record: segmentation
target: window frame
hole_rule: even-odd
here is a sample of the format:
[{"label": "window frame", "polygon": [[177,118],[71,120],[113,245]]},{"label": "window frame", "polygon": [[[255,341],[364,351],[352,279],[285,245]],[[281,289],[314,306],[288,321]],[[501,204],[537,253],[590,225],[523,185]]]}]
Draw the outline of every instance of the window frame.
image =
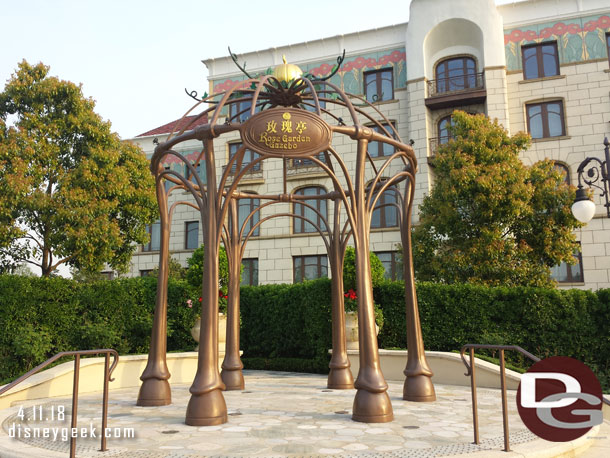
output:
[{"label": "window frame", "polygon": [[[328,277],[328,256],[321,254],[323,255],[307,255],[293,256],[293,284],[304,282],[306,280],[311,280],[315,279]],[[308,265],[313,265],[311,264],[305,264],[305,260],[308,259],[316,258],[317,276],[312,279],[308,279],[304,278],[305,268]],[[297,264],[298,260],[301,263],[300,268],[300,279],[297,279]],[[322,270],[324,267],[326,275],[322,276],[323,272]],[[324,260],[324,262],[320,261]]]},{"label": "window frame", "polygon": [[[368,152],[372,158],[377,158],[388,157],[396,152],[396,148],[389,144],[377,141],[371,141],[368,145]],[[372,129],[378,133],[383,133],[381,128],[385,128],[391,135],[395,131],[396,127],[396,123],[394,120],[390,120],[390,124],[386,123],[385,122],[381,123],[381,127],[376,124],[371,125],[367,126]],[[385,152],[384,147],[391,148],[391,152],[388,152],[388,154],[384,154]],[[373,149],[376,149],[376,154],[373,154]]]},{"label": "window frame", "polygon": [[[244,160],[242,164],[242,169],[252,162],[260,157],[259,154],[247,148],[244,155]],[[237,152],[243,145],[243,142],[239,141],[227,143],[228,147],[228,159],[227,164]],[[258,162],[248,173],[256,172],[262,170],[262,162]],[[235,163],[231,168],[231,173],[237,173],[237,164]],[[250,153],[250,161],[245,161]],[[235,148],[234,152],[231,148]]]},{"label": "window frame", "polygon": [[[196,250],[199,246],[199,220],[194,220],[192,221],[185,221],[184,242],[184,250]],[[195,247],[189,246],[189,234],[193,229],[188,227],[194,224],[196,225],[196,234]]]},{"label": "window frame", "polygon": [[[452,132],[445,127],[446,135],[441,135],[442,130],[441,125],[444,122],[448,122],[449,127],[454,125],[452,114],[447,115],[439,119],[437,123],[438,145],[445,144],[449,142],[453,137]],[[447,139],[444,142],[443,139]]]},{"label": "window frame", "polygon": [[[363,72],[364,98],[371,103],[394,100],[394,80],[393,67],[384,67],[384,68],[373,70]],[[383,86],[383,73],[389,73],[390,84],[392,89],[389,97],[384,97],[382,90]],[[374,85],[375,93],[371,93],[369,99],[369,86]],[[375,80],[368,82],[366,78],[372,75],[375,75]]]},{"label": "window frame", "polygon": [[[549,139],[558,138],[566,136],[566,128],[564,102],[563,99],[555,99],[553,100],[534,102],[527,102],[525,105],[525,115],[528,132],[532,138],[533,141],[544,139]],[[559,104],[560,111],[559,115],[561,123],[561,134],[551,136],[549,130],[548,105],[551,104]],[[540,112],[542,127],[542,137],[533,137],[531,127],[531,117],[529,111],[530,107],[540,106],[541,110]]]},{"label": "window frame", "polygon": [[[435,83],[435,94],[447,94],[474,89],[477,87],[478,61],[473,55],[456,55],[445,57],[437,62],[434,69]],[[450,76],[449,62],[462,61],[462,74],[457,76]],[[463,82],[462,86],[458,88],[452,88],[452,81],[457,79]],[[440,68],[444,68],[446,76],[441,77],[439,74]],[[473,65],[473,73],[469,72],[468,64],[471,61]]]},{"label": "window frame", "polygon": [[[521,52],[522,72],[524,80],[531,80],[554,77],[560,75],[560,67],[557,41],[547,41],[545,42],[530,44],[521,46]],[[547,75],[545,72],[544,61],[544,57],[543,48],[546,46],[552,46],[554,51],[553,55],[555,63],[555,72],[557,73]],[[529,49],[536,49],[534,56],[529,56],[528,59],[535,57],[537,66],[537,76],[528,76],[527,72],[526,59],[524,51]]]},{"label": "window frame", "polygon": [[[237,210],[238,216],[238,230],[240,232],[246,217],[253,211],[260,206],[260,198],[253,198],[247,199],[238,199],[238,206]],[[254,225],[260,221],[260,210],[258,210],[249,221],[247,230],[244,231],[244,235],[247,235]],[[244,221],[240,221],[240,208],[247,207],[247,212]],[[252,237],[260,237],[260,226],[258,226],[252,234]],[[244,193],[249,194],[256,196],[257,194],[251,191],[243,191]],[[243,201],[246,205],[241,205]],[[259,203],[254,204],[255,200]]]},{"label": "window frame", "polygon": [[[258,286],[258,282],[259,268],[258,266],[259,260],[258,258],[243,258],[242,260],[243,272],[248,272],[248,278],[246,279],[242,273],[242,277],[241,281],[240,286]],[[256,269],[256,276],[254,276],[254,265]],[[246,264],[250,265],[249,269],[246,268]],[[256,277],[256,282],[254,282],[254,277]]]},{"label": "window frame", "polygon": [[[232,122],[237,122],[242,123],[250,118],[250,112],[252,105],[252,99],[247,99],[239,102],[231,103],[229,106],[229,112],[228,119]],[[242,113],[238,115],[238,113],[242,112],[247,106],[247,110]]]},{"label": "window frame", "polygon": [[[306,200],[293,202],[292,209],[294,214],[305,217],[305,212],[310,209],[298,202],[304,202],[313,206],[320,213],[321,213],[325,220],[328,221],[328,208],[327,201],[323,199],[305,199]],[[293,217],[293,234],[307,234],[316,233],[318,232],[312,225],[312,230],[305,230],[310,223],[300,218]],[[327,193],[327,191],[324,187],[317,185],[308,186],[302,187],[294,191],[294,195],[305,195],[304,193],[306,189],[316,189],[317,191],[315,195],[319,195]],[[316,214],[316,221],[314,221],[319,228],[325,231],[326,227],[320,215]],[[298,226],[300,230],[296,230]],[[313,202],[308,202],[310,200]]]},{"label": "window frame", "polygon": [[[564,284],[576,283],[580,284],[585,282],[584,275],[584,270],[582,258],[582,254],[581,243],[577,241],[577,246],[575,249],[573,256],[576,258],[577,262],[573,264],[569,264],[565,262],[563,262],[553,267],[551,271],[551,278],[556,281],[559,285]],[[566,280],[557,280],[555,275],[553,275],[553,268],[560,268],[565,265],[566,267]],[[579,278],[576,276],[573,269],[577,267],[580,274]]]},{"label": "window frame", "polygon": [[[161,240],[160,242],[161,234],[160,221],[156,221],[155,223],[151,224],[147,224],[145,227],[146,232],[150,235],[149,240],[146,245],[141,245],[141,252],[151,252],[160,251],[160,246]],[[152,244],[153,242],[153,235],[155,231],[154,228],[157,227],[159,232],[159,246],[155,249]]]},{"label": "window frame", "polygon": [[[402,269],[398,269],[399,264],[398,260],[398,251],[380,251],[375,253],[378,257],[384,266],[384,277],[386,280],[397,281],[403,279],[403,274]],[[390,267],[389,276],[385,275],[389,272],[385,267],[384,263],[379,256],[381,255],[385,255],[390,254]]]},{"label": "window frame", "polygon": [[[371,212],[370,229],[380,229],[395,228],[399,227],[399,222],[398,220],[399,216],[398,209],[393,206],[383,206],[386,204],[393,204],[398,203],[398,198],[395,193],[399,190],[394,186],[389,186],[382,194],[377,201],[372,213]],[[387,221],[388,219],[388,212],[394,211],[394,217],[396,224],[392,225],[388,225]],[[379,212],[379,225],[374,225],[374,219],[375,212]],[[393,201],[387,202],[385,196],[392,196]]]}]

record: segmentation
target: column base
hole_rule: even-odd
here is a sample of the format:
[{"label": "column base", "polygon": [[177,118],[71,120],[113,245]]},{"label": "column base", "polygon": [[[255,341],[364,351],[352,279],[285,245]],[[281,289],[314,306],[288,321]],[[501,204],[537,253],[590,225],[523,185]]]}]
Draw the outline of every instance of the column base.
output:
[{"label": "column base", "polygon": [[359,389],[354,399],[353,408],[352,420],[367,423],[381,423],[390,422],[394,420],[392,405],[389,397],[386,391],[377,393],[369,392],[363,389]]},{"label": "column base", "polygon": [[430,376],[422,375],[418,375],[414,376],[408,376],[406,377],[403,389],[403,399],[408,401],[419,402],[432,402],[436,400],[435,390]]},{"label": "column base", "polygon": [[162,406],[171,404],[171,389],[167,379],[148,378],[144,380],[140,388],[136,405],[139,406]]},{"label": "column base", "polygon": [[327,388],[332,389],[354,389],[354,383],[353,376],[348,366],[343,368],[330,368],[330,370],[327,381]]},{"label": "column base", "polygon": [[190,399],[187,407],[185,423],[192,426],[209,426],[222,424],[228,421],[227,409],[225,400],[220,389],[215,389],[204,394],[198,395],[193,394]]},{"label": "column base", "polygon": [[238,390],[243,390],[245,387],[245,383],[242,371],[241,369],[229,370],[223,368],[220,375],[222,380],[225,385],[225,391]]}]

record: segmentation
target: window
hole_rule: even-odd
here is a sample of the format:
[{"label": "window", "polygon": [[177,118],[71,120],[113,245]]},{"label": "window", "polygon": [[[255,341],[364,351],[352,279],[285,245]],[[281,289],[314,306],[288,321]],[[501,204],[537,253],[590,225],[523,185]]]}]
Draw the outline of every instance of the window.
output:
[{"label": "window", "polygon": [[248,258],[242,260],[243,272],[242,270],[241,285],[244,286],[258,286],[258,258]]},{"label": "window", "polygon": [[239,122],[241,123],[247,120],[250,116],[250,111],[252,104],[252,100],[243,100],[245,101],[235,102],[229,105],[229,118],[231,122]]},{"label": "window", "polygon": [[115,272],[113,271],[104,271],[100,272],[101,277],[106,280],[113,280],[115,275]]},{"label": "window", "polygon": [[535,103],[526,105],[527,123],[529,133],[533,139],[556,137],[565,135],[565,131],[563,109],[563,102],[559,100],[557,101]]},{"label": "window", "polygon": [[[395,151],[395,147],[389,144],[375,141],[371,141],[369,144],[368,150],[371,157],[379,157],[388,156],[392,155]],[[391,126],[387,123],[383,123],[382,127],[392,136],[394,132],[393,123]],[[370,126],[373,130],[379,133],[385,134],[384,130],[380,126],[374,125],[376,126]]]},{"label": "window", "polygon": [[398,214],[396,206],[392,205],[397,203],[396,188],[393,187],[386,190],[379,199],[372,214],[371,223],[371,228],[381,228],[394,227],[398,226]]},{"label": "window", "polygon": [[[244,153],[243,161],[242,166],[240,170],[244,168],[259,157],[259,154],[246,149]],[[229,143],[229,159],[233,158],[238,151],[242,146],[241,142],[235,143]],[[250,171],[261,171],[261,162],[258,162]],[[237,165],[238,164],[234,163],[231,168],[231,172],[235,173],[237,169]]]},{"label": "window", "polygon": [[384,275],[385,279],[394,281],[403,279],[402,264],[399,260],[399,253],[394,251],[387,252],[377,252],[375,253],[382,263],[384,267],[385,271]]},{"label": "window", "polygon": [[[324,91],[329,88],[322,86],[318,85],[314,85],[314,87],[319,99],[319,105],[321,110],[326,109],[326,101],[322,98],[328,98],[329,94],[324,92],[320,93],[319,91]],[[312,112],[316,112],[315,103],[312,96],[310,91],[308,90],[303,94],[308,98],[304,102],[303,107],[307,110]]]},{"label": "window", "polygon": [[524,79],[531,79],[547,77],[559,75],[559,65],[557,45],[556,42],[547,42],[522,47],[522,60]]},{"label": "window", "polygon": [[448,116],[444,117],[439,121],[438,126],[438,135],[439,139],[438,143],[443,144],[447,143],[452,138],[452,134],[449,128],[455,124],[451,115]]},{"label": "window", "polygon": [[[199,163],[191,165],[196,169],[196,173],[199,177],[202,183],[206,185],[206,174],[205,172],[206,168],[203,159]],[[190,173],[190,169],[185,165],[184,177],[188,177]],[[195,177],[191,175],[190,180],[194,185],[198,185],[197,181]]]},{"label": "window", "polygon": [[[298,201],[293,204],[293,211],[296,215],[300,215],[314,222],[322,230],[327,230],[324,222],[320,216],[310,208],[300,204]],[[317,232],[314,226],[310,223],[300,218],[294,218],[294,233],[306,233]],[[327,217],[327,204],[325,199],[305,199],[304,203],[308,204],[314,208],[326,219]],[[295,193],[296,195],[309,196],[321,195],[326,193],[325,188],[314,186],[299,189]]]},{"label": "window", "polygon": [[468,89],[473,89],[477,87],[476,66],[476,62],[472,57],[457,57],[446,59],[437,64],[435,73],[436,77],[436,93],[443,93]]},{"label": "window", "polygon": [[146,231],[149,235],[150,239],[147,245],[142,245],[142,252],[158,251],[160,248],[160,222],[157,222],[151,225],[146,225]]},{"label": "window", "polygon": [[579,243],[574,252],[575,264],[568,264],[565,262],[555,266],[551,270],[551,277],[559,283],[580,283],[584,282],[582,256]]},{"label": "window", "polygon": [[144,270],[140,270],[139,273],[140,277],[144,277],[149,276],[152,274],[153,270],[151,269],[146,269]]},{"label": "window", "polygon": [[364,91],[366,100],[370,102],[376,102],[390,100],[394,100],[393,81],[393,72],[392,68],[386,68],[386,69],[364,72],[363,76],[364,84]]},{"label": "window", "polygon": [[[239,199],[238,206],[238,230],[242,230],[241,229],[249,214],[253,211],[260,206],[260,200],[255,198],[250,199],[246,198],[242,199]],[[248,222],[244,231],[244,236],[247,235],[254,225],[258,223],[260,219],[260,215],[258,211],[257,211]],[[259,236],[259,226],[253,232],[252,236]]]},{"label": "window", "polygon": [[189,221],[185,223],[185,249],[189,250],[193,248],[193,250],[199,247],[198,237],[198,233],[199,227],[198,221]]},{"label": "window", "polygon": [[[297,159],[293,159],[292,162],[292,167],[296,168],[303,167],[307,167],[314,166],[319,167],[312,159],[308,158],[299,158]],[[321,152],[314,156],[323,163],[325,163],[325,157],[324,152]]]},{"label": "window", "polygon": [[609,31],[606,35],[607,53],[609,61],[610,61],[610,33]]},{"label": "window", "polygon": [[293,257],[294,275],[294,283],[299,283],[307,280],[311,280],[324,277],[327,277],[327,257],[323,255],[314,255],[310,256],[297,256]]},{"label": "window", "polygon": [[563,174],[564,180],[566,184],[570,185],[571,182],[569,169],[567,165],[564,164],[559,162],[555,162],[553,166],[555,167],[553,168]]},{"label": "window", "polygon": [[[168,193],[171,187],[174,186],[174,183],[168,180],[167,177],[169,177],[169,175],[165,175],[166,179],[164,180],[165,182],[165,192]],[[169,171],[171,169],[169,165],[167,165],[164,167],[165,171]]]}]

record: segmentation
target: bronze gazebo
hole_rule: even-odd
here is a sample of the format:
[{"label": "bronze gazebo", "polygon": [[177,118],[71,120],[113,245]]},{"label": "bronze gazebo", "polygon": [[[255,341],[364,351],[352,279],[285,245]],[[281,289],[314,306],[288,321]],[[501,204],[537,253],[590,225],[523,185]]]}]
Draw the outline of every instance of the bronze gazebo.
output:
[{"label": "bronze gazebo", "polygon": [[[301,218],[314,226],[323,238],[330,262],[332,281],[332,351],[328,387],[336,389],[356,388],[352,419],[364,422],[386,422],[394,420],[386,382],[380,369],[369,258],[369,240],[371,216],[384,192],[400,193],[400,198],[390,205],[398,207],[404,255],[404,271],[408,353],[403,399],[411,401],[434,401],[435,393],[424,351],[412,268],[410,226],[417,162],[411,147],[403,143],[392,125],[375,106],[358,96],[347,94],[327,80],[300,75],[298,67],[283,64],[273,74],[246,79],[225,92],[202,99],[187,115],[205,103],[210,105],[174,136],[156,147],[151,162],[151,170],[156,178],[157,195],[161,216],[160,268],[150,351],[137,402],[141,407],[171,404],[170,376],[166,362],[166,324],[170,223],[175,207],[181,204],[189,205],[200,212],[205,249],[202,288],[201,330],[197,372],[190,390],[192,395],[187,407],[186,424],[200,426],[227,422],[227,409],[222,391],[226,389],[244,389],[244,381],[239,353],[239,286],[240,266],[246,244],[256,227],[273,217]],[[356,271],[358,292],[359,374],[353,382],[346,351],[342,273],[345,250],[350,237],[356,250]],[[313,197],[286,193],[286,161],[306,159],[326,173],[333,183],[333,191]],[[243,176],[268,158],[282,158],[284,192],[276,195],[251,195],[236,190]],[[335,201],[333,219],[321,225],[293,212],[272,214],[249,226],[248,222],[259,210],[275,203],[288,202],[317,210],[305,201],[315,198]],[[218,347],[218,252],[222,241],[227,251],[230,271],[226,353],[220,373]],[[217,182],[214,140],[230,132],[238,132],[243,144],[224,168]],[[202,181],[191,162],[172,148],[184,142],[197,139],[204,146],[195,163],[205,163],[206,181]],[[333,147],[333,140],[343,135],[356,143],[355,175],[351,176],[345,162]],[[253,198],[266,202],[251,212],[240,228],[237,223],[237,200]],[[376,164],[368,152],[368,144],[373,141],[392,145],[394,153]],[[189,171],[186,177],[164,168],[163,163],[170,154],[183,162]],[[178,201],[168,208],[168,195],[174,189],[185,189],[193,195],[194,202]],[[210,121],[189,131],[189,126],[207,115]],[[400,171],[388,177],[389,166],[400,162]],[[259,156],[249,162],[243,160],[248,149]],[[349,123],[332,111],[346,111]],[[164,180],[170,181],[175,186],[166,192]],[[337,110],[321,108],[320,99]],[[249,109],[239,111],[245,102]]]}]

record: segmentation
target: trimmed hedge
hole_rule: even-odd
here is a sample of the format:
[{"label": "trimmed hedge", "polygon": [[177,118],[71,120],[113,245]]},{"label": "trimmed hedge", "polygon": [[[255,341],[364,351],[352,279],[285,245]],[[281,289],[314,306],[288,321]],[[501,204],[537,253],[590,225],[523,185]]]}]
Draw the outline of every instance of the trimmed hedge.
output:
[{"label": "trimmed hedge", "polygon": [[[591,366],[607,390],[610,386],[610,290],[589,291],[534,288],[492,288],[470,285],[444,285],[420,282],[417,286],[420,316],[426,350],[457,351],[465,343],[516,344],[541,357],[560,355],[575,357]],[[58,278],[37,278],[13,276],[0,276],[0,383],[12,380],[59,351],[111,347],[122,353],[147,353],[149,346],[157,279],[148,277],[84,283]],[[249,368],[327,373],[331,343],[331,284],[328,278],[294,285],[268,285],[241,288],[241,343],[244,365]],[[168,351],[192,350],[195,344],[189,333],[198,313],[198,294],[184,281],[170,280],[168,295]],[[379,336],[379,348],[407,348],[403,283],[384,282],[374,289],[375,302],[383,309],[384,325]],[[523,366],[527,363],[509,351],[506,355],[512,363]],[[193,299],[193,308],[187,308],[186,300]]]},{"label": "trimmed hedge", "polygon": [[[102,348],[114,348],[122,354],[135,353],[148,353],[156,293],[156,279],[149,277],[83,283],[61,278],[38,278],[1,275],[0,280],[0,329],[4,329],[0,336],[0,383],[16,378],[53,355],[62,351]],[[186,307],[186,300],[194,296],[185,281],[170,281],[168,292],[168,351],[192,350],[195,344],[189,333],[196,319],[197,310]]]},{"label": "trimmed hedge", "polygon": [[308,372],[327,373],[329,360],[328,349],[332,348],[331,333],[331,284],[329,278],[291,285],[285,284],[241,288],[241,347],[244,352],[243,362],[246,368],[257,369],[266,369]]},{"label": "trimmed hedge", "polygon": [[[418,283],[417,288],[419,309],[425,346],[427,350],[446,351],[458,351],[466,343],[517,345],[542,358],[556,355],[569,356],[583,361],[595,371],[603,386],[610,387],[610,290],[600,290],[596,292],[577,290],[562,290],[526,287],[507,288],[503,287],[492,288],[467,284],[453,285],[444,285],[429,283]],[[404,292],[402,283],[384,283],[375,289],[375,298],[382,308],[386,322],[379,336],[380,348],[406,348],[406,334]],[[518,365],[527,367],[529,363],[513,352],[506,352],[507,359]]]}]

